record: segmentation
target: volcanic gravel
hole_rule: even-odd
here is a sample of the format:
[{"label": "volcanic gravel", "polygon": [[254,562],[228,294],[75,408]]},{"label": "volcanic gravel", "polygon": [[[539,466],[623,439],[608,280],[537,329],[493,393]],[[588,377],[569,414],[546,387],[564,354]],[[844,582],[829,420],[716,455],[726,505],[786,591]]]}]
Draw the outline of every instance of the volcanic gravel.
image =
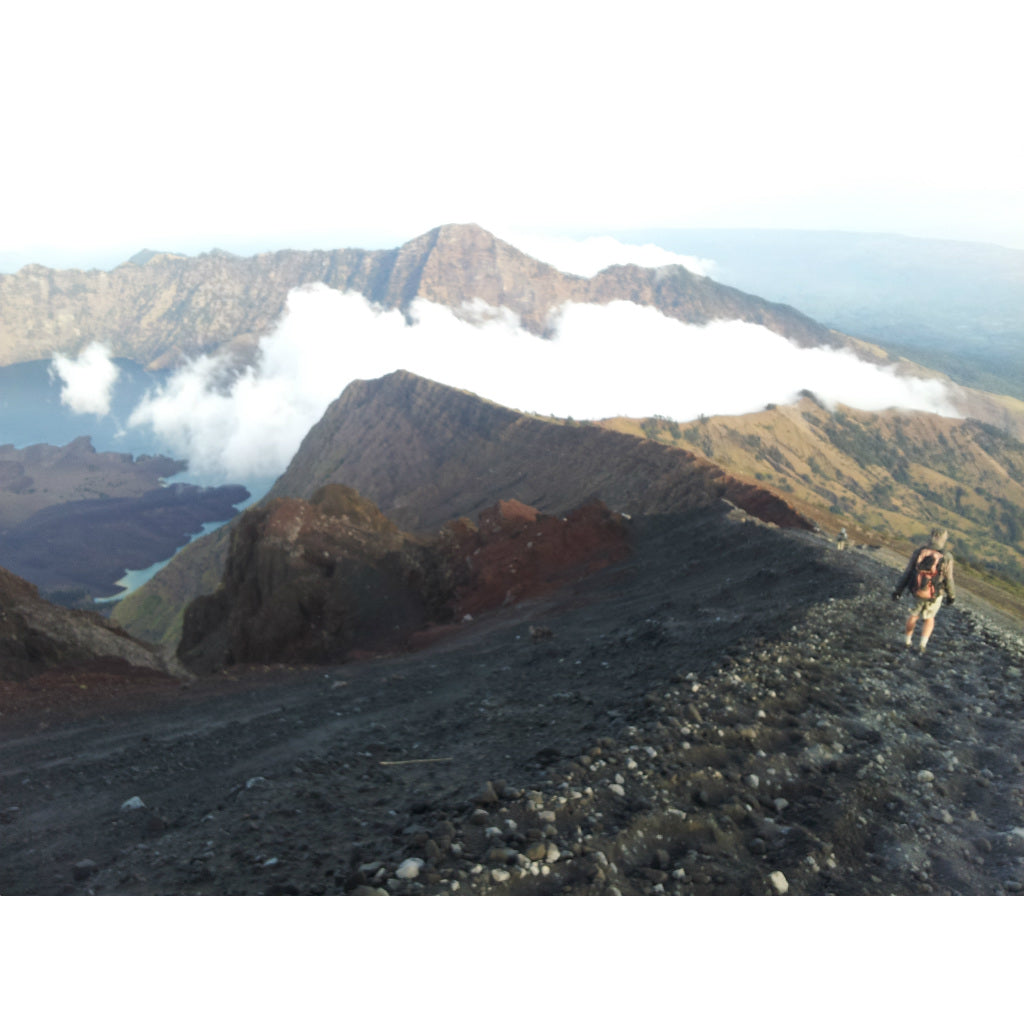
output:
[{"label": "volcanic gravel", "polygon": [[202,679],[123,708],[114,692],[71,707],[5,713],[0,722],[0,892],[5,894],[632,895],[1017,894],[1024,888],[1024,645],[1020,632],[962,592],[955,606],[942,609],[927,655],[906,652],[900,634],[909,605],[889,599],[899,569],[865,548],[839,552],[821,535],[767,527],[740,514],[711,512],[633,520],[631,558],[543,600],[508,607],[443,633],[432,646],[406,655],[311,668],[268,667]]}]

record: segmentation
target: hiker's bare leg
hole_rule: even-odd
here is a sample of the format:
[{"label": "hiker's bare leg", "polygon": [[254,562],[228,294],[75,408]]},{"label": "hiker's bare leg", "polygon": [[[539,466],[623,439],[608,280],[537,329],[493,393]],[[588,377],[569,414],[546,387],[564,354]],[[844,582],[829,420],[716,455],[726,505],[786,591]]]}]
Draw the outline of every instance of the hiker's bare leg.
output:
[{"label": "hiker's bare leg", "polygon": [[906,642],[909,646],[918,620],[918,616],[912,614],[907,620],[905,627]]},{"label": "hiker's bare leg", "polygon": [[935,617],[923,619],[922,627],[922,631],[920,639],[920,645],[923,649],[927,645],[929,638],[934,628],[935,622]]}]

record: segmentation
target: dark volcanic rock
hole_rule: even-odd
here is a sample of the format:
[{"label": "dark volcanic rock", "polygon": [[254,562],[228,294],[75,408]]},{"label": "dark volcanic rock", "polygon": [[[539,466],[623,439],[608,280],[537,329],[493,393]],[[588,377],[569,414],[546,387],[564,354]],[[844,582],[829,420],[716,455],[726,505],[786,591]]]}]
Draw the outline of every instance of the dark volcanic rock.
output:
[{"label": "dark volcanic rock", "polygon": [[92,698],[91,687],[106,687],[112,679],[123,692],[129,694],[137,684],[143,689],[154,684],[163,689],[177,684],[166,674],[163,659],[148,646],[135,640],[96,613],[62,609],[40,598],[36,586],[0,567],[0,717],[29,708],[43,709],[54,705],[63,713],[84,699]]},{"label": "dark volcanic rock", "polygon": [[436,594],[438,575],[431,547],[403,534],[374,507],[351,490],[334,485],[318,492],[310,502],[283,498],[246,512],[233,528],[223,584],[214,594],[196,600],[186,611],[179,656],[191,667],[206,669],[247,662],[316,661],[345,658],[357,644],[368,649],[386,649],[435,616],[450,597],[450,588]]},{"label": "dark volcanic rock", "polygon": [[478,529],[465,519],[449,524],[443,531],[452,576],[458,581],[455,598],[456,616],[460,618],[547,593],[625,558],[629,551],[626,526],[621,517],[613,514],[598,500],[570,512],[565,518],[540,514],[537,510],[514,500],[500,502],[480,514]]},{"label": "dark volcanic rock", "polygon": [[[465,518],[447,525],[434,539],[417,538],[402,532],[372,504],[347,487],[335,484],[320,489],[310,502],[280,498],[245,513],[233,529],[223,585],[213,594],[195,600],[186,611],[179,657],[196,671],[252,662],[336,662],[361,653],[405,650],[415,633],[548,592],[622,559],[629,552],[622,520],[596,501],[564,518],[543,515],[517,501],[501,502],[481,514],[479,528]],[[420,635],[417,646],[430,638]]]}]

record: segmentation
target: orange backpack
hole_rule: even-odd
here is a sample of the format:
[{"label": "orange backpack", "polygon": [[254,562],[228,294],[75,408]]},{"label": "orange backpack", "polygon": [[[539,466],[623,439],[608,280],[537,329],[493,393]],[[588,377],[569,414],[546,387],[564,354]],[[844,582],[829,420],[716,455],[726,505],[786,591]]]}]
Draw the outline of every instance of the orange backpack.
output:
[{"label": "orange backpack", "polygon": [[941,578],[943,556],[941,552],[928,548],[923,548],[918,558],[915,567],[913,590],[915,597],[925,600],[933,600],[937,594]]}]

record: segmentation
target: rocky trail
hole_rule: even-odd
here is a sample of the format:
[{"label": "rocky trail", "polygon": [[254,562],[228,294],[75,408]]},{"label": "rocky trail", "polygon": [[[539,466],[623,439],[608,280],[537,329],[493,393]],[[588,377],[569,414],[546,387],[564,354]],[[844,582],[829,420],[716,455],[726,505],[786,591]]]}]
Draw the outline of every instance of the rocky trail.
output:
[{"label": "rocky trail", "polygon": [[193,681],[189,688],[122,708],[111,700],[78,706],[72,716],[30,709],[0,717],[0,893],[9,894],[647,895],[1014,894],[1024,889],[1024,646],[1020,631],[998,622],[967,594],[942,611],[927,655],[906,653],[899,633],[909,605],[888,599],[897,571],[864,548],[838,552],[820,535],[766,527],[740,514],[714,511],[633,520],[631,558],[550,597],[491,612],[410,654],[315,668],[272,667]]}]

